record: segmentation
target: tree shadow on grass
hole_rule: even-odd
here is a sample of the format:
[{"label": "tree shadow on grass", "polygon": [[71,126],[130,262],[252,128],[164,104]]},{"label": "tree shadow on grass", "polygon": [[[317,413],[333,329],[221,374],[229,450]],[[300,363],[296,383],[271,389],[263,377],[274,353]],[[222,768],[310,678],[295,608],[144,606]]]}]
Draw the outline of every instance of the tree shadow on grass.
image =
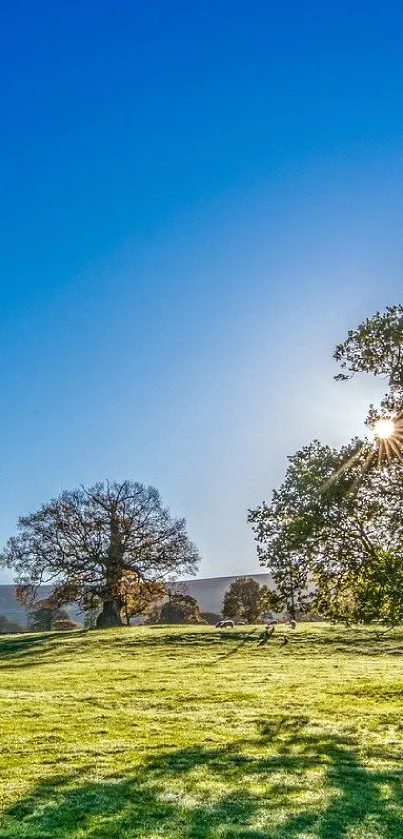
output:
[{"label": "tree shadow on grass", "polygon": [[[315,839],[351,839],[370,835],[372,839],[402,839],[402,774],[394,770],[376,771],[363,766],[357,755],[354,740],[307,726],[305,717],[287,718],[278,716],[258,723],[261,736],[218,748],[192,747],[160,753],[148,758],[128,776],[112,775],[97,781],[87,776],[85,768],[74,776],[56,777],[40,782],[27,797],[7,809],[0,824],[0,839],[154,839],[159,836],[169,839],[299,839],[302,835]],[[312,785],[312,770],[321,771],[324,788],[321,795],[307,797]]]},{"label": "tree shadow on grass", "polygon": [[14,669],[24,665],[31,666],[42,663],[47,658],[60,660],[60,648],[66,646],[67,639],[75,639],[74,652],[78,650],[79,638],[88,630],[75,630],[67,632],[47,632],[31,634],[11,635],[4,637],[0,637],[0,669]]},{"label": "tree shadow on grass", "polygon": [[[84,629],[64,633],[50,632],[35,634],[0,636],[0,669],[15,669],[25,666],[34,666],[53,659],[60,662],[60,655],[71,657],[85,652],[90,637],[92,645],[101,651],[120,652],[128,653],[145,648],[169,648],[180,651],[185,648],[190,652],[194,649],[209,649],[213,652],[222,650],[214,663],[218,663],[227,657],[234,655],[249,643],[266,648],[266,641],[270,640],[267,649],[277,650],[282,641],[276,632],[269,640],[263,633],[256,634],[261,627],[225,631],[214,629],[205,633],[190,628],[179,631],[149,632],[150,629],[161,629],[161,627],[147,627],[147,632],[137,632],[137,627],[123,628],[120,632],[115,629],[92,632]],[[322,655],[326,647],[331,647],[335,652],[374,655],[384,655],[389,649],[391,638],[385,639],[381,647],[375,631],[364,635],[362,630],[350,631],[343,629],[339,631],[332,630],[321,635],[307,634],[290,636],[286,649],[287,653],[295,656]],[[395,632],[393,639],[394,644],[403,640],[402,634]]]},{"label": "tree shadow on grass", "polygon": [[210,663],[210,667],[213,664],[217,664],[226,659],[236,654],[248,643],[256,640],[257,627],[256,627],[246,632],[236,633],[236,638],[233,633],[229,636],[224,633],[220,633],[220,640],[226,642],[228,638],[233,642],[236,641],[236,645],[232,647],[229,651],[226,651],[218,657],[215,661]]},{"label": "tree shadow on grass", "polygon": [[102,630],[95,634],[86,629],[76,630],[69,632],[47,632],[31,634],[0,636],[0,672],[20,670],[27,667],[31,668],[46,663],[59,663],[63,660],[77,659],[87,651],[93,656],[94,649],[103,654],[126,653],[126,654],[150,647],[154,649],[171,647],[176,650],[197,648],[209,646],[215,649],[223,639],[210,634],[194,632],[141,635],[131,628],[129,632],[125,626],[121,632]]}]

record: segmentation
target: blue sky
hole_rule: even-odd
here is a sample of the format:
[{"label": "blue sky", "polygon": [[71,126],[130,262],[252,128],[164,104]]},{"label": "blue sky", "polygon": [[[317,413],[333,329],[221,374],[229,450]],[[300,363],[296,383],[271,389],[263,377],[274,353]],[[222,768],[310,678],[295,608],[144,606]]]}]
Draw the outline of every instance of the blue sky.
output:
[{"label": "blue sky", "polygon": [[2,544],[14,531],[18,514],[30,512],[61,490],[101,479],[128,477],[156,485],[173,511],[187,518],[189,531],[204,557],[199,574],[207,576],[257,571],[258,565],[246,518],[247,508],[260,502],[283,477],[287,455],[314,437],[337,444],[362,430],[368,402],[380,393],[374,382],[333,383],[332,347],[369,313],[402,300],[403,210],[403,61],[401,55],[403,12],[399,4],[296,3],[178,2],[17,2],[0,9],[2,131],[0,135],[1,385],[0,534]]}]

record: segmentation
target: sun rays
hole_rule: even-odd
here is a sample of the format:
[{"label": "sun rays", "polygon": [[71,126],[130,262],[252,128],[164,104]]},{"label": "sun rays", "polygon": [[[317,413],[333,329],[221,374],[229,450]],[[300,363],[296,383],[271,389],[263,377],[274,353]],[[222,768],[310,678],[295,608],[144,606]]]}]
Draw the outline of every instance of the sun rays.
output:
[{"label": "sun rays", "polygon": [[356,491],[360,483],[371,467],[375,465],[379,468],[397,459],[403,464],[403,410],[394,415],[379,417],[370,425],[373,435],[373,440],[366,440],[339,468],[322,486],[322,493],[331,487],[341,475],[345,474],[348,470],[362,459],[362,465],[359,473],[352,483],[351,488],[352,493]]},{"label": "sun rays", "polygon": [[386,440],[394,434],[395,430],[395,423],[394,419],[390,418],[380,418],[375,422],[373,430],[377,438],[381,440]]},{"label": "sun rays", "polygon": [[380,467],[385,461],[389,462],[396,458],[403,462],[403,412],[399,412],[397,415],[381,417],[373,424],[374,441],[377,449],[378,461]]}]

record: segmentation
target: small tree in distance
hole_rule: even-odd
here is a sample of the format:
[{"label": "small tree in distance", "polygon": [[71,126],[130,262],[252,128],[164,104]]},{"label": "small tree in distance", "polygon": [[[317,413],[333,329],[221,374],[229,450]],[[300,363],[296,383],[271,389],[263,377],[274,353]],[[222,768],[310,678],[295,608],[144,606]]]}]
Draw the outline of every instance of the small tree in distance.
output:
[{"label": "small tree in distance", "polygon": [[65,610],[57,607],[47,598],[36,603],[29,613],[28,624],[30,631],[37,632],[44,632],[53,630],[55,627],[55,623],[59,621],[71,621],[71,618]]},{"label": "small tree in distance", "polygon": [[201,617],[204,623],[208,624],[209,625],[215,626],[222,618],[220,614],[212,612],[201,612]]},{"label": "small tree in distance", "polygon": [[265,604],[269,591],[268,586],[260,586],[258,582],[252,578],[238,577],[231,584],[224,596],[222,609],[224,617],[235,619],[243,619],[250,623],[256,622],[260,618],[265,609]]},{"label": "small tree in distance", "polygon": [[101,605],[98,607],[94,606],[86,610],[84,614],[84,629],[92,629],[96,628],[96,622],[101,610]]},{"label": "small tree in distance", "polygon": [[197,600],[189,595],[174,593],[161,608],[159,614],[158,623],[167,624],[200,624],[204,623],[203,619],[201,615]]}]

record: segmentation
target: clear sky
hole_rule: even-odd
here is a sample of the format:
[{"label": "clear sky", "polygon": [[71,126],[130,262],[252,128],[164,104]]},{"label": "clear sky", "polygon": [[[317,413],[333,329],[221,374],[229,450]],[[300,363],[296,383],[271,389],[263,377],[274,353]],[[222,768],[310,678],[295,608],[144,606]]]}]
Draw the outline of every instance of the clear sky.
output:
[{"label": "clear sky", "polygon": [[284,475],[287,455],[316,436],[335,445],[362,431],[368,402],[378,394],[372,382],[333,383],[332,347],[364,317],[403,298],[403,8],[400,3],[273,2],[89,0],[15,1],[0,8],[1,116],[0,148],[1,374],[0,542],[14,532],[18,514],[31,512],[59,491],[102,479],[127,477],[156,485],[173,512],[186,516],[189,532],[203,554],[202,577],[256,571],[258,566],[245,512],[265,498]]}]

